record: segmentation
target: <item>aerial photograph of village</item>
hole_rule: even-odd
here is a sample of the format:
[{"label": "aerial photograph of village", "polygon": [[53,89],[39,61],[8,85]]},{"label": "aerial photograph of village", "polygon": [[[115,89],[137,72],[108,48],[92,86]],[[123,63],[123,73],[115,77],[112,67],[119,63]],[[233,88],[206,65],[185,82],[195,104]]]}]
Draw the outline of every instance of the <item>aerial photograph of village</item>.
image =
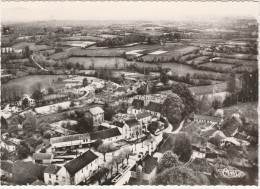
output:
[{"label": "aerial photograph of village", "polygon": [[1,158],[0,181],[1,185],[17,186],[22,185],[113,185],[117,186],[130,185],[258,185],[258,22],[259,4],[253,1],[238,2],[76,2],[2,2],[1,25]]}]

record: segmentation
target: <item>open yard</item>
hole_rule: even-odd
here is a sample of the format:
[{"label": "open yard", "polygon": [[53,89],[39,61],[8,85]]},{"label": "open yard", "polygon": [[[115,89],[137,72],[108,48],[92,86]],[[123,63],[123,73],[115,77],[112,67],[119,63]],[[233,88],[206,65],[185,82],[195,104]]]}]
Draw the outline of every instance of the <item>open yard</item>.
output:
[{"label": "open yard", "polygon": [[67,78],[67,76],[63,75],[31,75],[27,76],[11,80],[7,83],[2,85],[4,86],[2,87],[15,84],[19,85],[24,86],[25,91],[27,94],[31,94],[30,88],[35,84],[35,83],[40,82],[42,86],[42,88],[47,88],[51,87],[55,89],[63,87],[65,84],[61,82],[57,82],[58,78]]}]

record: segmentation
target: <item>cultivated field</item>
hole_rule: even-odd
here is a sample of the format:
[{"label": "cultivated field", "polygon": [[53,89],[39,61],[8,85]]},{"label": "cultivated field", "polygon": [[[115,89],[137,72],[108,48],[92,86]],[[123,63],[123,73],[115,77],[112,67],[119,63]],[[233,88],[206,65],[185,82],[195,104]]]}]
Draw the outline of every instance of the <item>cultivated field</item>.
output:
[{"label": "cultivated field", "polygon": [[223,82],[215,85],[203,86],[190,87],[190,90],[197,95],[199,95],[212,94],[214,89],[216,93],[217,92],[224,92],[226,89],[226,82]]}]

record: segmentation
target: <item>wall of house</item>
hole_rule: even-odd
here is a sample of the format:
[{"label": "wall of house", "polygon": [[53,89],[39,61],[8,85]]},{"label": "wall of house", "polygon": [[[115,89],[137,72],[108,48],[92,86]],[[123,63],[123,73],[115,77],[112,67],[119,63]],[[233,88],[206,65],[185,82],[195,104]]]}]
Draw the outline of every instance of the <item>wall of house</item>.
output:
[{"label": "wall of house", "polygon": [[16,146],[12,145],[9,145],[5,143],[2,141],[1,142],[1,147],[5,148],[8,152],[11,152],[16,150]]},{"label": "wall of house", "polygon": [[100,114],[93,115],[93,124],[94,126],[98,125],[104,121],[104,113],[98,113]]},{"label": "wall of house", "polygon": [[75,174],[74,180],[74,184],[76,185],[83,181],[85,179],[91,176],[94,170],[98,169],[98,159],[95,160],[83,168]]},{"label": "wall of house", "polygon": [[56,185],[54,184],[58,183],[58,176],[57,176],[54,174],[44,173],[44,181],[46,185]]},{"label": "wall of house", "polygon": [[58,180],[57,180],[60,186],[61,185],[70,185],[74,183],[71,182],[71,178],[68,172],[65,168],[66,167],[62,167],[58,172],[57,174],[58,178]]}]

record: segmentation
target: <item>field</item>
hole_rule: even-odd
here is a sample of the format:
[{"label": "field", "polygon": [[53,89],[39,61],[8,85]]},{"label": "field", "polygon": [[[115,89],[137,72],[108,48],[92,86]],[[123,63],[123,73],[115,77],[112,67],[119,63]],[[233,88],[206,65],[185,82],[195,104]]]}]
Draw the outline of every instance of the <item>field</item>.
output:
[{"label": "field", "polygon": [[258,109],[257,111],[258,103],[256,102],[249,102],[245,103],[239,103],[239,104],[224,108],[223,108],[225,111],[226,117],[230,117],[231,115],[235,113],[239,113],[239,112],[247,118],[255,123],[259,122],[258,121]]},{"label": "field", "polygon": [[205,67],[203,66],[208,67],[223,68],[232,68],[232,65],[223,63],[219,63],[211,62],[213,63],[209,63],[201,64],[201,66]]},{"label": "field", "polygon": [[200,63],[205,60],[209,58],[209,56],[201,56],[199,57],[198,57],[188,61],[186,61],[190,64],[194,61],[196,63]]},{"label": "field", "polygon": [[29,49],[33,51],[38,51],[50,49],[50,47],[46,45],[36,45],[35,43],[21,42],[22,43],[18,43],[14,45],[13,44],[13,48],[16,50],[19,49],[23,49],[27,46],[29,46]]},{"label": "field", "polygon": [[97,57],[93,58],[89,57],[71,57],[67,59],[67,62],[76,63],[78,63],[84,65],[86,69],[90,67],[92,64],[92,60],[96,67],[106,67],[104,66],[111,67],[115,67],[115,64],[118,63],[118,67],[124,67],[124,63],[128,64],[131,63],[126,60],[122,58],[117,58],[107,57],[109,58]]},{"label": "field", "polygon": [[25,91],[27,94],[31,94],[30,87],[37,82],[40,82],[42,86],[42,88],[47,88],[51,87],[55,89],[60,88],[65,85],[65,84],[61,82],[57,82],[58,78],[67,78],[67,76],[63,75],[29,75],[31,76],[27,76],[11,80],[7,83],[2,85],[4,86],[3,87],[15,84],[19,85],[24,86]]},{"label": "field", "polygon": [[224,92],[226,89],[226,82],[223,82],[215,85],[203,86],[190,87],[190,90],[197,95],[212,94],[214,89],[216,93],[217,92]]}]

